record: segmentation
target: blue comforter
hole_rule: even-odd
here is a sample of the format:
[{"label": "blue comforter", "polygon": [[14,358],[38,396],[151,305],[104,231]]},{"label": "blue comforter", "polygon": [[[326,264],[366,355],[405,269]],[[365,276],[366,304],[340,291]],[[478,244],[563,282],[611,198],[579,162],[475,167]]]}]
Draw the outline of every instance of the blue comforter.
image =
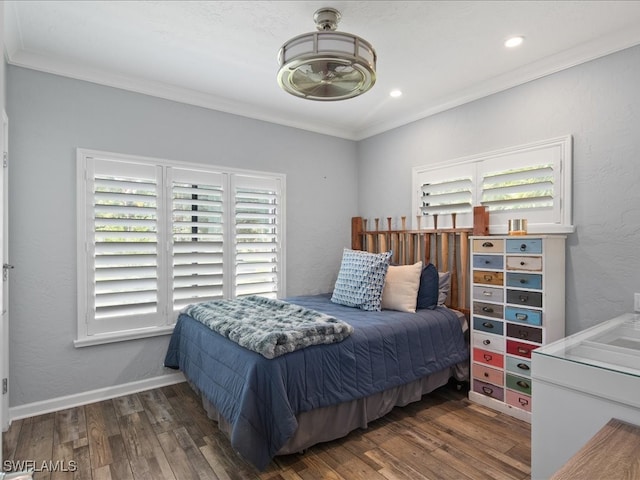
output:
[{"label": "blue comforter", "polygon": [[312,346],[271,359],[246,349],[214,332],[185,314],[179,316],[165,359],[165,366],[180,369],[231,424],[231,445],[245,458],[262,471],[297,429],[296,414],[317,408],[336,404],[363,397],[410,382],[468,359],[468,348],[456,313],[444,307],[438,307],[434,310],[418,310],[416,314],[391,311],[368,312],[331,303],[329,294],[289,298],[290,302],[339,318],[354,327],[352,335],[340,343]]}]

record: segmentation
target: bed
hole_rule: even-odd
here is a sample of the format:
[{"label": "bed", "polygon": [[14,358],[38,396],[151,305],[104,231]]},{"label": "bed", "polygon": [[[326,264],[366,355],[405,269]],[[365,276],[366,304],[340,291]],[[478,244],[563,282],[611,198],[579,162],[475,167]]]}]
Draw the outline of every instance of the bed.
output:
[{"label": "bed", "polygon": [[[468,230],[454,228],[443,230],[407,230],[404,217],[401,228],[391,229],[391,219],[387,219],[387,229],[380,229],[379,220],[375,219],[375,228],[368,229],[365,219],[356,216],[352,221],[352,246],[345,251],[334,293],[287,298],[284,306],[296,307],[305,315],[313,314],[336,324],[330,326],[341,335],[325,343],[305,345],[286,352],[274,353],[270,350],[251,350],[228,338],[227,331],[196,318],[202,304],[180,314],[165,357],[165,366],[181,370],[194,390],[199,394],[209,415],[227,435],[234,449],[259,470],[263,470],[275,456],[299,452],[315,444],[340,438],[356,428],[366,428],[368,423],[383,416],[396,406],[403,406],[418,400],[425,394],[447,383],[451,377],[463,382],[467,379],[469,352],[465,336],[468,314],[465,285],[468,281],[466,254]],[[437,302],[428,308],[418,308],[413,312],[387,309],[369,310],[346,305],[337,300],[347,254],[360,258],[387,258],[385,288],[391,284],[391,273],[419,269],[422,287],[427,264],[437,272],[436,296]],[[209,314],[211,323],[216,323],[216,314]],[[392,296],[386,292],[381,305]]]}]

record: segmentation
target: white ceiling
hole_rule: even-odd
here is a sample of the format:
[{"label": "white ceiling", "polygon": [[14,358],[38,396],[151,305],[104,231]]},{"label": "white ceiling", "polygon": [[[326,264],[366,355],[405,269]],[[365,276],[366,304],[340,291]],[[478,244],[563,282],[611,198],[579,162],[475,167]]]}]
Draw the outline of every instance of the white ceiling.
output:
[{"label": "white ceiling", "polygon": [[[640,1],[259,1],[21,1],[5,1],[5,54],[10,64],[81,79],[344,138],[358,140],[621,49],[640,44]],[[378,53],[378,78],[373,90],[359,97],[338,102],[317,102],[294,97],[281,91],[276,82],[277,52],[284,42],[294,36],[316,30],[312,15],[320,7],[335,7],[343,14],[337,30],[357,34],[372,43]],[[525,36],[525,44],[513,51],[501,45],[506,37],[516,34]],[[389,90],[399,87],[405,94],[396,100],[389,97]]]}]

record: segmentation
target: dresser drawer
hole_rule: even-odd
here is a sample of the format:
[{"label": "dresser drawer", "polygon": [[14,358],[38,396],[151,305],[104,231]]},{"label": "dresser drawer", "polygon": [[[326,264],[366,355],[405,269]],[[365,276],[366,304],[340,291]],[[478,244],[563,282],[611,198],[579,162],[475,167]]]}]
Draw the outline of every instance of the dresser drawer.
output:
[{"label": "dresser drawer", "polygon": [[526,394],[531,395],[531,379],[517,376],[510,374],[506,374],[506,384],[507,388],[521,392]]},{"label": "dresser drawer", "polygon": [[503,269],[504,263],[504,257],[501,255],[473,255],[473,268]]},{"label": "dresser drawer", "polygon": [[538,343],[542,343],[542,329],[540,328],[533,327],[519,324],[507,323],[507,336],[514,338]]},{"label": "dresser drawer", "polygon": [[531,397],[516,391],[510,390],[506,390],[506,403],[515,407],[531,412]]},{"label": "dresser drawer", "polygon": [[472,247],[474,253],[504,253],[504,239],[474,239]]},{"label": "dresser drawer", "polygon": [[526,358],[530,359],[531,357],[532,351],[540,346],[516,341],[507,339],[506,344],[506,350],[508,354],[515,355]]},{"label": "dresser drawer", "polygon": [[530,377],[531,373],[531,361],[519,358],[508,356],[505,360],[505,365],[507,371],[515,373],[522,376]]},{"label": "dresser drawer", "polygon": [[490,319],[483,318],[473,317],[473,329],[476,331],[481,331],[498,335],[503,335],[504,331],[504,325],[502,321]]},{"label": "dresser drawer", "polygon": [[478,331],[473,331],[473,346],[479,348],[504,353],[505,349],[505,338],[502,336],[494,335],[487,333],[482,333]]},{"label": "dresser drawer", "polygon": [[540,311],[521,308],[509,306],[505,307],[505,319],[511,321],[523,323],[531,325],[535,325],[539,326],[542,325],[542,312]]},{"label": "dresser drawer", "polygon": [[512,290],[508,289],[506,293],[506,299],[507,303],[517,304],[519,305],[535,307],[542,307],[542,292],[534,292],[522,290]]},{"label": "dresser drawer", "polygon": [[476,379],[473,379],[473,390],[478,393],[494,398],[500,401],[504,401],[504,389]]},{"label": "dresser drawer", "polygon": [[504,276],[503,272],[499,272],[479,270],[473,270],[473,282],[479,284],[495,285],[502,286],[504,283]]},{"label": "dresser drawer", "polygon": [[504,290],[498,287],[480,286],[477,285],[473,287],[473,299],[479,301],[500,302],[504,302]]},{"label": "dresser drawer", "polygon": [[480,302],[473,302],[473,311],[474,315],[481,315],[496,318],[502,319],[503,317],[504,308],[502,304],[496,304]]},{"label": "dresser drawer", "polygon": [[542,272],[542,257],[536,256],[506,256],[506,266],[507,270],[529,271],[536,272]]},{"label": "dresser drawer", "polygon": [[538,254],[542,253],[542,239],[506,239],[506,253],[531,253]]},{"label": "dresser drawer", "polygon": [[477,348],[473,348],[473,361],[476,362],[481,363],[499,368],[504,368],[504,355],[494,352]]},{"label": "dresser drawer", "polygon": [[542,290],[542,274],[518,273],[509,272],[506,276],[506,286],[525,288],[535,289]]},{"label": "dresser drawer", "polygon": [[474,378],[499,386],[504,386],[504,375],[502,370],[500,370],[486,366],[478,364],[473,365]]}]

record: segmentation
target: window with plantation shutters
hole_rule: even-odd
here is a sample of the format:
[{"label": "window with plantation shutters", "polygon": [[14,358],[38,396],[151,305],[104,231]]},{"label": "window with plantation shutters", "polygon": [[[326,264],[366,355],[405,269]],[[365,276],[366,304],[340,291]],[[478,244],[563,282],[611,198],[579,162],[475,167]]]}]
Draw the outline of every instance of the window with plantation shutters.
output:
[{"label": "window with plantation shutters", "polygon": [[280,245],[281,231],[280,219],[282,207],[279,203],[280,187],[278,180],[239,175],[233,177],[234,199],[234,234],[235,286],[236,296],[259,295],[271,298],[277,297],[281,249]]},{"label": "window with plantation shutters", "polygon": [[170,333],[181,309],[192,303],[251,294],[275,297],[284,295],[283,243],[284,239],[283,216],[284,179],[282,175],[198,166],[182,163],[78,149],[78,332],[75,346],[82,346]]},{"label": "window with plantation shutters", "polygon": [[170,168],[169,172],[171,191],[171,235],[172,287],[171,291],[173,311],[177,311],[192,303],[224,298],[224,288],[223,275],[225,192],[226,175],[221,173],[196,171],[186,169]]},{"label": "window with plantation shutters", "polygon": [[571,137],[567,136],[461,159],[433,166],[417,167],[413,169],[413,183],[417,193],[414,200],[414,210],[421,219],[421,227],[433,227],[437,223],[439,228],[451,227],[452,213],[456,213],[456,226],[473,227],[473,206],[482,205],[488,208],[490,219],[490,234],[507,234],[508,219],[527,218],[530,233],[568,233],[574,231],[571,222]]},{"label": "window with plantation shutters", "polygon": [[114,162],[92,158],[86,163],[90,177],[87,187],[92,198],[92,206],[89,210],[88,225],[91,237],[87,245],[87,255],[93,257],[93,279],[90,292],[93,298],[94,321],[88,327],[88,334],[100,334],[111,330],[114,325],[126,325],[136,328],[157,322],[159,315],[159,262],[158,247],[160,206],[162,201],[157,168],[151,165],[139,165],[123,162]]}]

